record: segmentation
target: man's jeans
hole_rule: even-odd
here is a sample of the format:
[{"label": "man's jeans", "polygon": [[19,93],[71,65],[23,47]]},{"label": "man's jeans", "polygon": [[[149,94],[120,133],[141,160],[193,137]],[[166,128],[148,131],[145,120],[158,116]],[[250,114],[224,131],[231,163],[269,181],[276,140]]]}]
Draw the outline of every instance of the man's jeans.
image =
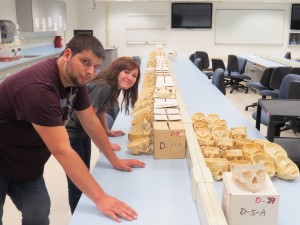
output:
[{"label": "man's jeans", "polygon": [[[88,169],[90,169],[91,149],[91,139],[86,134],[84,137],[78,138],[70,138],[70,143],[73,149],[77,152],[80,157],[84,162]],[[67,177],[68,185],[68,189],[69,203],[71,211],[72,215],[79,201],[82,194],[82,193],[69,178],[70,177]]]},{"label": "man's jeans", "polygon": [[18,181],[10,180],[1,176],[0,177],[0,225],[2,225],[3,209],[4,204],[6,195],[10,196],[11,200],[13,201],[17,208],[22,214],[22,225],[49,225],[50,202],[50,198],[46,188],[43,176],[40,176],[37,180],[23,181]]}]

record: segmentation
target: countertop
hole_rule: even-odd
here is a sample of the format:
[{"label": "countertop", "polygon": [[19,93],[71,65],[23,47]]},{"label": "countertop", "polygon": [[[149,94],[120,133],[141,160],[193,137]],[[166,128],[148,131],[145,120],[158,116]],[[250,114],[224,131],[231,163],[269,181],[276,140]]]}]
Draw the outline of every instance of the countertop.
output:
[{"label": "countertop", "polygon": [[54,44],[46,44],[48,45],[36,46],[37,47],[24,48],[24,50],[21,46],[21,55],[37,55],[36,57],[24,58],[22,57],[18,60],[7,62],[0,62],[0,70],[15,66],[32,61],[45,58],[50,56],[59,54],[64,50],[64,46],[63,48],[56,48],[52,45]]}]

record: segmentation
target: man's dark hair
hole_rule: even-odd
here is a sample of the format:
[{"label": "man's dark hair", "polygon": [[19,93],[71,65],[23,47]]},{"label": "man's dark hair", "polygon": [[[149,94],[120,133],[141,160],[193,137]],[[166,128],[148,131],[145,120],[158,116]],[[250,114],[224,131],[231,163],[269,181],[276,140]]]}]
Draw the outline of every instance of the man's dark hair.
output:
[{"label": "man's dark hair", "polygon": [[[75,36],[66,44],[66,48],[64,49],[70,48],[74,56],[75,55],[85,50],[90,50],[98,57],[104,60],[105,60],[105,51],[102,44],[101,43],[97,38],[91,35],[87,34],[79,34]],[[62,52],[61,55],[63,54]]]}]

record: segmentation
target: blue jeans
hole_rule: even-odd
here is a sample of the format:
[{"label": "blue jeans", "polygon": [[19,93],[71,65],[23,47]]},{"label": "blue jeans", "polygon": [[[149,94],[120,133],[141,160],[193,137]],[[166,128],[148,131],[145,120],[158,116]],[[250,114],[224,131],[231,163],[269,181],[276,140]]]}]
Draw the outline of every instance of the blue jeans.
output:
[{"label": "blue jeans", "polygon": [[7,195],[9,196],[16,206],[18,210],[22,213],[22,225],[49,225],[50,223],[49,219],[50,207],[50,198],[46,188],[43,176],[41,176],[35,180],[25,181],[19,181],[11,180],[7,178],[0,176],[0,225],[2,225],[3,208],[6,196]]},{"label": "blue jeans", "polygon": [[[84,162],[88,169],[90,169],[91,149],[91,139],[86,134],[86,136],[79,138],[70,138],[70,143],[73,149],[77,152],[80,157]],[[67,177],[68,185],[69,204],[70,206],[72,215],[77,205],[82,194],[82,193],[69,178],[70,177]]]}]

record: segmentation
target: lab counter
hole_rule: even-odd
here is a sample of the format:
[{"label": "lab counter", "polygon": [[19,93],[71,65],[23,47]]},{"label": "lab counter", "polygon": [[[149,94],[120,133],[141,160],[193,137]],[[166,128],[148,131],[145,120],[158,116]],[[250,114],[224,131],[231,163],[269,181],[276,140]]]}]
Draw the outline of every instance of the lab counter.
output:
[{"label": "lab counter", "polygon": [[0,62],[0,70],[5,69],[12,67],[14,67],[24,63],[27,63],[33,61],[44,59],[44,58],[53,56],[58,55],[62,52],[64,48],[54,48],[53,44],[49,45],[44,45],[35,47],[27,48],[22,49],[22,46],[21,49],[21,55],[26,57],[22,57],[19,59],[14,61],[4,62]]},{"label": "lab counter", "polygon": [[[6,62],[0,62],[0,81],[13,74],[38,62],[47,58],[56,57],[57,57],[62,53],[65,48],[66,47],[60,48],[55,48],[53,44],[48,44],[50,45],[45,45],[27,48],[22,49],[22,46],[21,49],[21,53],[22,57],[20,59],[12,61]],[[102,71],[104,69],[114,61],[118,56],[118,48],[106,48],[105,51],[106,58],[104,62],[102,63],[101,67]]]}]

